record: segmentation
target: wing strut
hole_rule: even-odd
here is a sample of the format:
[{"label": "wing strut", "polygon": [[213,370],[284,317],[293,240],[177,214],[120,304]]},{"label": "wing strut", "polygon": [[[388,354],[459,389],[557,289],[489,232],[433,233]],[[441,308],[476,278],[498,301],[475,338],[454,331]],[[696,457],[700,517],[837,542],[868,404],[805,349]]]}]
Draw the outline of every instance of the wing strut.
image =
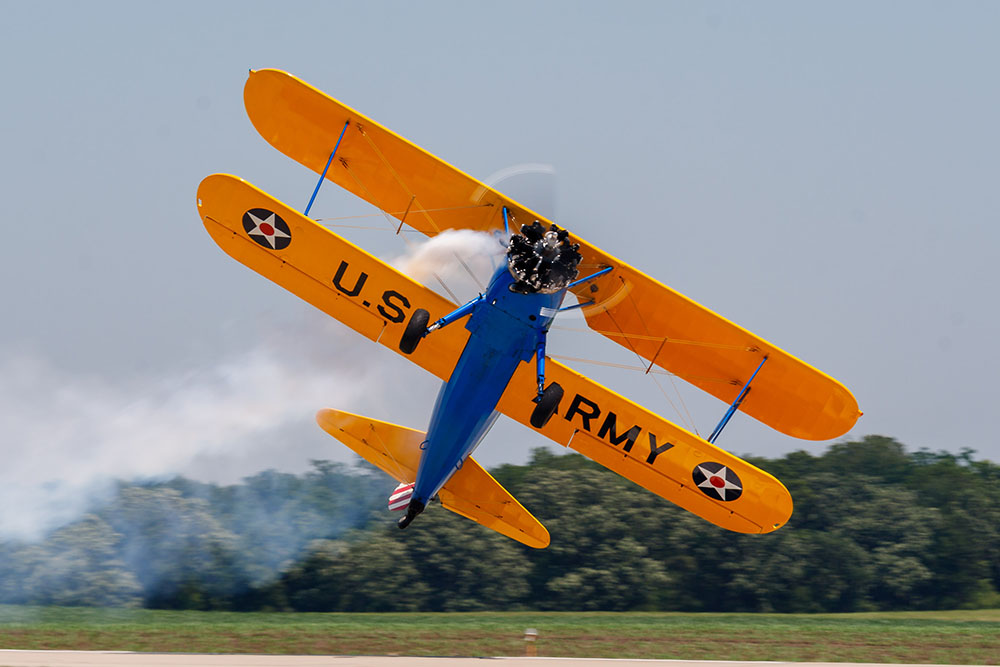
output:
[{"label": "wing strut", "polygon": [[765,356],[744,386],[721,420],[707,440],[710,443],[714,443],[732,417],[739,408],[749,391],[752,382],[769,357]]},{"label": "wing strut", "polygon": [[[584,283],[604,275],[612,270],[613,266],[608,266],[585,278],[579,279],[569,284],[566,289],[569,289],[580,284]],[[588,306],[594,305],[596,301],[592,299],[588,301],[580,301],[573,305],[560,308],[557,312],[564,312]]]},{"label": "wing strut", "polygon": [[593,274],[584,278],[579,279],[572,282],[567,286],[568,291],[569,290],[578,285],[604,275],[612,270],[614,268],[612,266],[608,266]]},{"label": "wing strut", "polygon": [[473,312],[478,304],[484,300],[484,294],[480,295],[448,314],[440,318],[428,327],[423,335],[426,335],[443,327]]},{"label": "wing strut", "polygon": [[304,212],[307,217],[313,204],[321,186],[326,178],[326,175],[342,140],[350,121],[348,119],[344,125],[334,148],[326,164]]},{"label": "wing strut", "polygon": [[536,346],[536,364],[537,386],[537,395],[535,401],[539,403],[544,392],[545,374],[545,354],[547,330],[543,329],[539,331]]}]

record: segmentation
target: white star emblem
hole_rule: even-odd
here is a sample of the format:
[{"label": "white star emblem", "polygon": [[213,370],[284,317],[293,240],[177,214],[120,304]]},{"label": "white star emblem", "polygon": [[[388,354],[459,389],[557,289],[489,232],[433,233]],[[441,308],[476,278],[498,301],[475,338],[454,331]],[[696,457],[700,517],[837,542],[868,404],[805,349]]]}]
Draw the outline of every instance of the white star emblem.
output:
[{"label": "white star emblem", "polygon": [[701,465],[696,468],[696,471],[704,475],[705,479],[696,486],[703,489],[709,496],[713,492],[718,495],[719,499],[726,501],[726,492],[731,490],[736,491],[741,491],[743,487],[728,480],[728,468],[724,466],[720,468],[717,472],[713,472]]},{"label": "white star emblem", "polygon": [[248,215],[256,226],[246,232],[250,235],[254,235],[263,237],[272,249],[276,248],[276,238],[290,238],[292,237],[276,227],[275,220],[276,215],[272,212],[268,218],[264,219],[259,218],[252,212],[248,212]]}]

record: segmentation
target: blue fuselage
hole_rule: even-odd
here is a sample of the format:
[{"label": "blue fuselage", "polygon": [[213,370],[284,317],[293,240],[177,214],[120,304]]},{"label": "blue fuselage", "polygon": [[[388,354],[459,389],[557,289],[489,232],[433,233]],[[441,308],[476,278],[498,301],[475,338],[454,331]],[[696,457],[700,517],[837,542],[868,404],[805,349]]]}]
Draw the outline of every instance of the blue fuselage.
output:
[{"label": "blue fuselage", "polygon": [[[448,381],[444,383],[438,395],[424,444],[412,498],[424,503],[434,496],[473,451],[496,418],[495,409],[518,365],[534,357],[539,338],[548,328],[565,295],[566,289],[550,294],[523,294],[509,291],[514,281],[504,262],[495,272],[485,295],[476,304],[466,324],[470,337]],[[524,401],[532,401],[532,395],[525,394]]]}]

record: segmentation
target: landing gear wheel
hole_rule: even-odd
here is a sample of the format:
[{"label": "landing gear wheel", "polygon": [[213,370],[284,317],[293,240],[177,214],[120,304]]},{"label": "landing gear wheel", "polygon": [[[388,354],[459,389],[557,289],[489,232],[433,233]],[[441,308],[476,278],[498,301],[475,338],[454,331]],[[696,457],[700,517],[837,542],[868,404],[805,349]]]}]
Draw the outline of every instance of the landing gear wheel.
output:
[{"label": "landing gear wheel", "polygon": [[546,388],[540,396],[534,400],[537,404],[533,410],[530,420],[531,425],[536,428],[543,428],[555,413],[563,396],[564,391],[558,383],[553,382]]},{"label": "landing gear wheel", "polygon": [[399,345],[399,349],[406,354],[412,354],[425,334],[429,317],[429,312],[424,309],[417,309],[411,317],[401,338]]}]

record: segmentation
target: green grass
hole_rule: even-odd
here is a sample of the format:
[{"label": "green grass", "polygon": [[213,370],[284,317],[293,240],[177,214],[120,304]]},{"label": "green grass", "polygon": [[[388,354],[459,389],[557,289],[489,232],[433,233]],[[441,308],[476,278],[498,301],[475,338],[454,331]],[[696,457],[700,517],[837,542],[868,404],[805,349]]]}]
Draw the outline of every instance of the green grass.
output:
[{"label": "green grass", "polygon": [[1000,610],[845,614],[837,615],[622,613],[321,614],[191,612],[140,610],[0,606],[0,649],[60,649],[214,653],[456,655],[469,656],[524,655],[523,631],[530,626],[539,630],[538,655],[549,656],[742,660],[1000,664]]}]

